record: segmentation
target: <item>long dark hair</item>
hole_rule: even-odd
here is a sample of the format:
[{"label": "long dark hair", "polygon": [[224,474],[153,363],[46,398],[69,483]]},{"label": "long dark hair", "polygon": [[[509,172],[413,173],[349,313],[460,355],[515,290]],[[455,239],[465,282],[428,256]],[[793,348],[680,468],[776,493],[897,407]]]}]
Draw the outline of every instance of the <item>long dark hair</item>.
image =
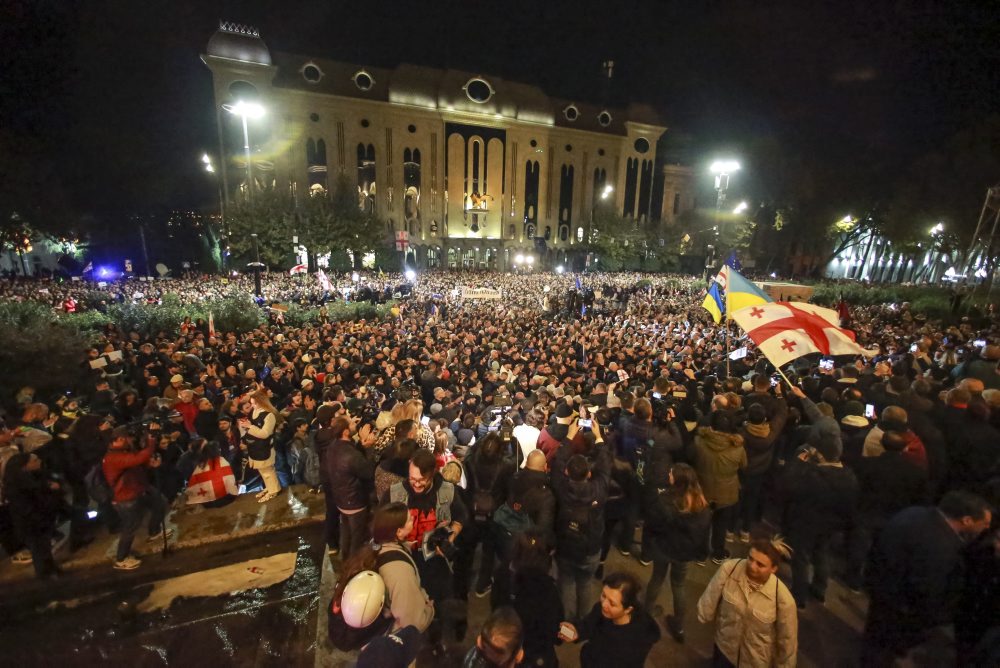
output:
[{"label": "long dark hair", "polygon": [[696,472],[690,465],[679,463],[673,465],[670,471],[673,476],[673,483],[670,487],[669,492],[678,510],[683,513],[697,513],[705,509],[708,505],[704,495]]}]

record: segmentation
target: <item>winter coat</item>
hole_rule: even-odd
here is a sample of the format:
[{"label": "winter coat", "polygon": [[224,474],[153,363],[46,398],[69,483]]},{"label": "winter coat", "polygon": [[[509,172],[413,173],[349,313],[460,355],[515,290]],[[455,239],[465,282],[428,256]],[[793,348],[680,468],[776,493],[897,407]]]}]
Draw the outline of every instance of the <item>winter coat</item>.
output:
[{"label": "winter coat", "polygon": [[113,492],[113,502],[118,503],[133,501],[146,492],[149,486],[147,471],[147,465],[155,449],[155,443],[151,442],[149,446],[144,449],[134,453],[124,449],[109,449],[103,460],[102,469],[106,479]]},{"label": "winter coat", "polygon": [[775,400],[772,404],[774,412],[773,417],[759,425],[745,423],[739,433],[743,438],[747,456],[746,475],[761,475],[768,471],[772,465],[776,441],[783,431],[787,419],[788,409],[786,402],[782,400]]},{"label": "winter coat", "polygon": [[674,498],[667,489],[653,486],[647,493],[644,531],[649,532],[649,540],[653,559],[657,561],[695,561],[704,558],[708,543],[711,520],[711,511],[707,508],[697,512],[682,512],[674,502]]},{"label": "winter coat", "polygon": [[857,479],[853,472],[839,463],[817,464],[796,459],[789,464],[779,480],[779,496],[783,510],[781,526],[786,533],[796,535],[816,535],[853,527],[858,505],[859,487]]},{"label": "winter coat", "polygon": [[716,431],[709,427],[700,427],[697,432],[694,444],[695,448],[695,468],[707,500],[717,508],[727,507],[738,503],[740,485],[737,472],[747,467],[747,453],[743,446],[743,440],[740,435]]},{"label": "winter coat", "polygon": [[565,462],[570,456],[572,445],[563,441],[556,459],[552,481],[558,503],[556,526],[557,557],[578,563],[600,552],[604,531],[605,517],[604,510],[608,497],[611,475],[611,454],[605,444],[595,446],[594,461],[590,478],[579,481],[570,480],[564,473]]},{"label": "winter coat", "polygon": [[379,567],[378,571],[384,583],[388,602],[389,611],[394,620],[393,631],[412,625],[422,632],[427,629],[434,617],[434,607],[426,592],[422,587],[418,571],[409,552],[397,543],[383,544],[379,552],[399,551],[405,559],[392,560]]},{"label": "winter coat", "polygon": [[888,451],[877,457],[862,458],[855,467],[860,489],[859,508],[860,515],[870,526],[881,527],[894,515],[905,508],[914,505],[922,505],[928,502],[928,479],[926,473],[900,453]]},{"label": "winter coat", "polygon": [[369,497],[368,488],[374,477],[374,466],[358,449],[354,442],[349,440],[336,440],[328,448],[323,462],[329,484],[330,493],[337,507],[343,511],[357,510],[368,506]]},{"label": "winter coat", "polygon": [[552,544],[556,509],[556,499],[548,476],[545,472],[528,469],[522,469],[512,478],[508,497],[511,502],[520,504],[523,511],[529,515],[535,528],[545,533],[550,545]]}]

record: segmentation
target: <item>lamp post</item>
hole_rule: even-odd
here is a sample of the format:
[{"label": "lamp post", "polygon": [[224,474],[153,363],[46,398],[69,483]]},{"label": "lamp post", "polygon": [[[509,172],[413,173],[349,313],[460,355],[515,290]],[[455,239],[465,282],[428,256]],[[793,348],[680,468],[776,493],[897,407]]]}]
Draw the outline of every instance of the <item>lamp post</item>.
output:
[{"label": "lamp post", "polygon": [[255,296],[259,298],[262,296],[261,276],[260,272],[263,265],[260,261],[259,255],[258,236],[256,233],[252,233],[251,236],[254,254],[255,256],[255,261],[248,264],[252,269],[254,274]]},{"label": "lamp post", "polygon": [[[741,165],[736,160],[728,159],[723,160],[717,160],[712,163],[709,170],[715,175],[715,188],[717,192],[716,212],[715,219],[716,219],[715,236],[718,237],[719,229],[721,222],[721,210],[726,198],[726,194],[731,173],[738,171]],[[709,267],[706,261],[706,279],[707,281]]]},{"label": "lamp post", "polygon": [[[217,179],[217,184],[219,201],[220,225],[220,233],[221,237],[219,242],[221,270],[225,274],[226,269],[227,235],[225,225],[225,213],[223,187],[221,180]],[[205,171],[214,176],[217,176],[215,167],[209,153],[204,153],[201,160],[204,166]]]},{"label": "lamp post", "polygon": [[247,178],[247,196],[248,200],[252,200],[252,178],[251,155],[249,140],[247,118],[259,119],[266,113],[264,107],[258,103],[240,100],[233,104],[226,104],[222,105],[225,110],[241,118],[244,141],[244,150],[246,162]]}]

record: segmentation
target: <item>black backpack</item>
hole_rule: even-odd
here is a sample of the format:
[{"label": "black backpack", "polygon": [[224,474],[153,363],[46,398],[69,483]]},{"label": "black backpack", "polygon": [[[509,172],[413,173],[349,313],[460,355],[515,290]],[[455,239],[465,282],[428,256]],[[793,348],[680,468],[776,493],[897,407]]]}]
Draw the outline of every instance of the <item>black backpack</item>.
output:
[{"label": "black backpack", "polygon": [[587,505],[580,503],[566,503],[561,505],[558,514],[557,525],[558,545],[563,551],[574,553],[585,552],[589,551],[593,531],[597,522],[598,504],[596,500]]}]

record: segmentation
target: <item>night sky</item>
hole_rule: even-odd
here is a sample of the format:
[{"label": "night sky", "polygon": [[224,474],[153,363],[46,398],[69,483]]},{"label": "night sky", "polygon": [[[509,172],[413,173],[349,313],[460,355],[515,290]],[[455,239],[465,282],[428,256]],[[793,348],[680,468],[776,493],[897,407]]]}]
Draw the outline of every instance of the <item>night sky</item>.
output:
[{"label": "night sky", "polygon": [[616,60],[613,102],[640,101],[656,106],[674,133],[673,154],[697,167],[722,152],[741,156],[746,167],[734,191],[765,198],[782,178],[773,160],[776,153],[813,166],[835,192],[887,188],[909,162],[999,107],[996,70],[1000,57],[1000,6],[997,2],[847,1],[836,2],[664,1],[573,2],[528,0],[505,2],[374,2],[214,0],[48,2],[3,0],[0,21],[3,120],[8,132],[33,138],[54,186],[61,187],[77,210],[96,213],[160,207],[211,206],[216,190],[197,162],[202,150],[214,145],[210,72],[198,59],[220,18],[255,25],[270,48],[388,67],[403,62],[466,69],[537,84],[555,95],[601,100],[601,61]]}]

